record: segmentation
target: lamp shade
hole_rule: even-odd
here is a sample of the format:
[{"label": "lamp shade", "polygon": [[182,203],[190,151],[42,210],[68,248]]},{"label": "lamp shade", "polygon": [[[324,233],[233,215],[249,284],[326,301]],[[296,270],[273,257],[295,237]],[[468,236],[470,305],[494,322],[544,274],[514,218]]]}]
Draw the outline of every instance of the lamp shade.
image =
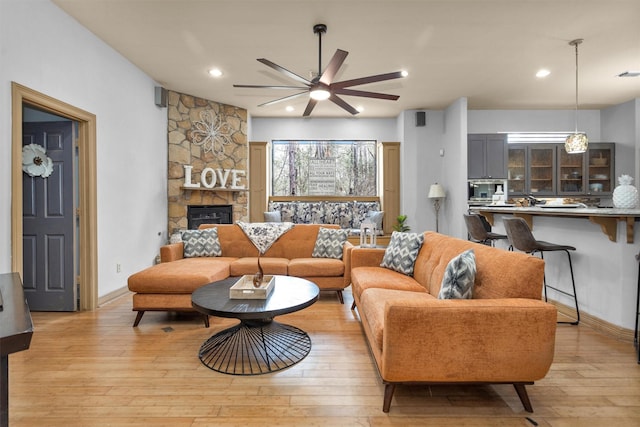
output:
[{"label": "lamp shade", "polygon": [[583,153],[587,150],[588,146],[588,139],[585,133],[575,133],[567,136],[565,143],[565,152],[572,154]]},{"label": "lamp shade", "polygon": [[428,198],[446,198],[445,191],[443,187],[443,186],[437,183],[430,185],[429,195],[428,193]]}]

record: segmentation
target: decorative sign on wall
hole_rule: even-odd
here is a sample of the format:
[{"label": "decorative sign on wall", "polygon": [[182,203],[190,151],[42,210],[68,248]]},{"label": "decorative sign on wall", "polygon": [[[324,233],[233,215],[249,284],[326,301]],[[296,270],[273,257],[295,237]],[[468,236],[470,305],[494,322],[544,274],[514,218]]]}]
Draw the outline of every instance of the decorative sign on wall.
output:
[{"label": "decorative sign on wall", "polygon": [[201,146],[204,152],[212,152],[217,158],[221,160],[225,158],[224,151],[224,146],[231,144],[230,135],[232,131],[230,125],[225,121],[223,121],[210,110],[204,110],[200,112],[200,121],[193,122],[193,128],[191,132],[192,143],[197,146]]},{"label": "decorative sign on wall", "polygon": [[203,169],[200,175],[200,182],[192,182],[192,172],[193,166],[189,165],[184,165],[184,179],[183,188],[188,189],[194,189],[203,187],[209,189],[218,188],[222,189],[241,190],[246,189],[245,185],[240,183],[242,177],[246,176],[246,171],[233,169],[215,169],[208,167]]},{"label": "decorative sign on wall", "polygon": [[332,158],[333,159],[309,159],[308,195],[331,195],[335,193],[336,171],[336,160]]}]

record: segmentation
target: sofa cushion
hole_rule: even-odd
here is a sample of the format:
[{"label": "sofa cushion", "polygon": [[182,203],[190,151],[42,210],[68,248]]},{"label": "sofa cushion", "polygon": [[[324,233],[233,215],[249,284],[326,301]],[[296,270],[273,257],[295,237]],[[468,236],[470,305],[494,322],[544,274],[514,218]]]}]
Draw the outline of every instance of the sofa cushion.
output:
[{"label": "sofa cushion", "polygon": [[182,239],[184,243],[184,258],[201,257],[211,257],[222,256],[221,248],[216,227],[203,230],[185,230],[182,234]]},{"label": "sofa cushion", "polygon": [[[252,275],[258,272],[258,262],[257,264],[258,257],[242,257],[244,258],[239,258],[232,262],[229,267],[230,272],[230,276],[235,276]],[[289,260],[285,258],[265,257],[260,257],[260,263],[264,274],[275,275],[288,275],[288,264]]]},{"label": "sofa cushion", "polygon": [[410,233],[394,231],[391,237],[390,242],[386,249],[382,262],[380,266],[411,276],[413,275],[414,267],[415,262],[425,237],[422,233]]},{"label": "sofa cushion", "polygon": [[392,270],[380,267],[357,267],[351,270],[352,294],[359,296],[367,289],[372,288],[381,288],[417,292],[427,292],[426,288],[419,283],[414,278]]},{"label": "sofa cushion", "polygon": [[288,273],[290,276],[301,277],[330,277],[343,276],[345,269],[344,262],[341,260],[330,258],[297,258],[289,261],[288,269]]},{"label": "sofa cushion", "polygon": [[473,287],[475,279],[476,273],[475,255],[473,249],[469,249],[452,259],[447,265],[438,296],[439,299],[468,299],[472,298]]},{"label": "sofa cushion", "polygon": [[382,350],[385,319],[385,311],[387,304],[391,302],[412,304],[410,303],[424,299],[434,299],[434,297],[425,292],[409,292],[401,290],[373,288],[363,291],[358,309],[361,313],[362,317],[366,318],[366,322],[373,335],[375,343],[379,350]]},{"label": "sofa cushion", "polygon": [[333,229],[321,227],[319,229],[314,248],[312,253],[312,257],[317,258],[329,258],[342,259],[343,249],[344,244],[347,240],[349,231],[341,229]]},{"label": "sofa cushion", "polygon": [[197,257],[195,258],[185,258],[170,262],[161,263],[147,268],[130,276],[128,280],[128,287],[131,292],[146,293],[180,294],[190,293],[202,285],[229,277],[229,264],[236,258],[220,257]]}]

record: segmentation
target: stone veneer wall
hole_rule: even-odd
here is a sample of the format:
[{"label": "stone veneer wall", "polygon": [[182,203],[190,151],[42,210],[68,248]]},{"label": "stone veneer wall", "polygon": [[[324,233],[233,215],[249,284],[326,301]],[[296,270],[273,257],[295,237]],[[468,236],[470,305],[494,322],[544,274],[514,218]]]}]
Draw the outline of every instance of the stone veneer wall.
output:
[{"label": "stone veneer wall", "polygon": [[[248,221],[248,175],[247,110],[184,94],[168,91],[168,231],[170,235],[175,229],[187,229],[187,205],[233,205],[233,221]],[[185,172],[184,165],[192,165],[192,182],[200,182],[200,172],[207,167],[215,169],[232,169],[243,170],[246,174],[241,181],[247,191],[183,190]],[[196,122],[202,122],[201,112],[207,110],[212,113],[217,125],[223,129],[227,142],[219,156],[210,151],[205,151],[203,147],[192,143],[192,133]]]}]

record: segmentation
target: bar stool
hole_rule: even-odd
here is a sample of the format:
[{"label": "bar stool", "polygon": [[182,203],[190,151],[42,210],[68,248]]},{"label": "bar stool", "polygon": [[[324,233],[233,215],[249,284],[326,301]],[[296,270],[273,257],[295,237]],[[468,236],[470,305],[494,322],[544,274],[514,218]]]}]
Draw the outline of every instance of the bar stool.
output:
[{"label": "bar stool", "polygon": [[576,320],[571,322],[566,322],[562,321],[557,323],[565,323],[577,326],[580,320],[580,315],[577,297],[573,270],[571,256],[569,251],[576,251],[575,247],[567,245],[561,245],[535,239],[528,225],[524,219],[517,217],[512,218],[504,218],[503,221],[510,245],[510,250],[514,248],[532,255],[539,251],[541,259],[545,259],[543,253],[546,251],[563,251],[567,254],[572,283],[573,294],[546,284],[546,274],[544,277],[544,297],[547,302],[547,288],[550,288],[558,292],[574,298],[576,314]]},{"label": "bar stool", "polygon": [[487,230],[483,217],[478,214],[464,214],[464,217],[468,233],[472,240],[476,242],[491,246],[494,246],[495,240],[507,239],[506,235],[495,233]]}]

